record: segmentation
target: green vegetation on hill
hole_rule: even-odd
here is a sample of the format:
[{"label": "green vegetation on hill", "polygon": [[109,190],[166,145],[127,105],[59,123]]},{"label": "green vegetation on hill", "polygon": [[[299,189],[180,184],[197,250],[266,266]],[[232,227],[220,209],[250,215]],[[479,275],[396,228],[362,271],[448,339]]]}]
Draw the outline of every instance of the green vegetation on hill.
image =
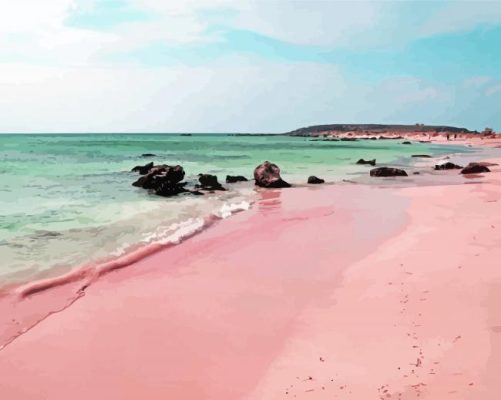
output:
[{"label": "green vegetation on hill", "polygon": [[396,125],[374,124],[329,124],[325,125],[317,125],[298,129],[287,133],[288,135],[299,136],[308,136],[312,134],[330,131],[345,132],[360,132],[367,131],[376,133],[391,132],[398,132],[402,133],[409,132],[440,132],[463,133],[477,133],[464,128],[446,126],[439,126],[419,124],[411,125]]}]

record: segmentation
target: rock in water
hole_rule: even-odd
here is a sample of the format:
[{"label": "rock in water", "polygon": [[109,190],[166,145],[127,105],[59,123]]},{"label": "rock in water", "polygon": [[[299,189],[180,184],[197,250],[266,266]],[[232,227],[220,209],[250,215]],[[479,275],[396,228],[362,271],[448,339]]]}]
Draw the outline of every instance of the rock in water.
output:
[{"label": "rock in water", "polygon": [[249,180],[243,176],[235,176],[227,175],[226,178],[226,183],[233,183],[247,181]]},{"label": "rock in water", "polygon": [[280,168],[275,164],[265,161],[265,162],[257,166],[254,171],[255,184],[258,186],[268,188],[279,188],[290,187],[291,185],[283,180],[280,175]]},{"label": "rock in water", "polygon": [[184,184],[172,184],[162,183],[156,188],[155,192],[157,195],[165,197],[169,197],[177,195],[181,193],[190,192],[184,188]]},{"label": "rock in water", "polygon": [[431,156],[430,155],[422,154],[414,154],[416,155],[412,155],[411,157],[416,158],[431,158]]},{"label": "rock in water", "polygon": [[408,174],[404,170],[396,168],[384,167],[381,167],[370,170],[370,176],[375,177],[383,177],[402,176],[408,176]]},{"label": "rock in water", "polygon": [[325,183],[325,180],[317,177],[315,176],[310,176],[308,179],[307,183],[310,184],[321,184]]},{"label": "rock in water", "polygon": [[145,157],[156,157],[156,154],[150,153],[144,153],[140,156],[147,158]]},{"label": "rock in water", "polygon": [[159,189],[161,185],[168,185],[172,186],[182,181],[184,177],[185,173],[183,167],[179,165],[173,166],[163,165],[159,165],[151,168],[147,174],[141,177],[135,182],[134,181],[133,186],[141,187],[145,189]]},{"label": "rock in water", "polygon": [[444,170],[459,169],[464,168],[451,162],[447,162],[445,163],[435,165],[434,169],[437,170]]},{"label": "rock in water", "polygon": [[376,159],[371,160],[359,159],[356,163],[356,164],[363,165],[368,165],[375,166],[376,164]]},{"label": "rock in water", "polygon": [[472,162],[462,169],[460,173],[463,174],[473,174],[490,172],[490,169],[486,166],[480,163],[478,163]]},{"label": "rock in water", "polygon": [[218,181],[217,176],[209,174],[199,174],[199,178],[200,186],[202,189],[209,190],[226,190]]},{"label": "rock in water", "polygon": [[403,142],[402,143],[402,144],[406,145],[410,145],[413,144],[409,141],[405,141]]},{"label": "rock in water", "polygon": [[152,162],[148,163],[143,166],[136,166],[130,171],[133,172],[139,172],[139,174],[144,175],[145,175],[149,172],[152,167],[153,169],[154,163]]}]

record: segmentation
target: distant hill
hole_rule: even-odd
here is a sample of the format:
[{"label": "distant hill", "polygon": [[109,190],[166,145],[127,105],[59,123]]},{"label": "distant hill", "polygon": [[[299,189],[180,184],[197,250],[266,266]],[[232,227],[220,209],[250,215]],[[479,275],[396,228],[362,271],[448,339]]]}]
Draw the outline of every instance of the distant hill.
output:
[{"label": "distant hill", "polygon": [[314,134],[331,131],[342,132],[358,132],[367,131],[376,133],[389,132],[397,132],[401,133],[410,132],[440,132],[463,133],[478,133],[475,131],[471,131],[465,128],[461,128],[448,126],[441,126],[417,124],[411,125],[359,124],[328,124],[326,125],[317,125],[298,129],[287,133],[288,135],[297,136],[308,136]]}]

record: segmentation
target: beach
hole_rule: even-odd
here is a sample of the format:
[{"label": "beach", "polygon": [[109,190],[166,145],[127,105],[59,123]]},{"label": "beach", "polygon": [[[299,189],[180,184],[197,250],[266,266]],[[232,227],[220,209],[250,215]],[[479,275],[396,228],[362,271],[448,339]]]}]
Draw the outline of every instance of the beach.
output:
[{"label": "beach", "polygon": [[[0,356],[0,397],[8,399],[169,399],[389,399],[498,399],[501,387],[496,375],[501,365],[500,271],[498,267],[501,251],[501,168],[495,164],[487,174],[458,176],[458,170],[444,171],[441,181],[423,185],[407,184],[397,178],[382,179],[380,184],[341,183],[283,189],[259,189],[251,209],[216,221],[208,228],[176,245],[155,252],[94,279],[72,279],[49,290],[7,293],[0,297],[3,329]],[[481,160],[498,164],[499,158]]]}]

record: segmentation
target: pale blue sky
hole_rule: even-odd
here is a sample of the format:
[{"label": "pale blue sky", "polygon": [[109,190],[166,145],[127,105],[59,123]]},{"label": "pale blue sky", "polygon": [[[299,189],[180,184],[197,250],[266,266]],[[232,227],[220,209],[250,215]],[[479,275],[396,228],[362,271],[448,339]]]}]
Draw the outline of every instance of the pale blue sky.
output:
[{"label": "pale blue sky", "polygon": [[501,131],[501,1],[405,1],[365,2],[264,0],[260,1],[200,0],[52,0],[46,3],[36,0],[0,1],[0,132],[30,132],[111,131],[281,132],[312,124],[349,122],[450,124],[480,130],[487,126]]}]

